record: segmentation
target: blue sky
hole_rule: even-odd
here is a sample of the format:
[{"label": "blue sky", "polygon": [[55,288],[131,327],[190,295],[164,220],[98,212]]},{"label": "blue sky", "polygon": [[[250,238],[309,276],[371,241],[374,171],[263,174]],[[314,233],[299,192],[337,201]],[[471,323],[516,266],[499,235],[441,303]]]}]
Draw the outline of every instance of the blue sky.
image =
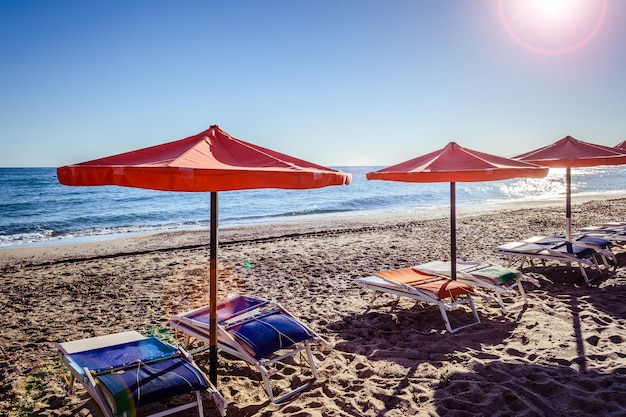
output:
[{"label": "blue sky", "polygon": [[0,2],[0,166],[61,166],[187,137],[216,124],[235,137],[324,165],[389,165],[438,149],[451,141],[476,150],[509,156],[542,146],[568,135],[590,142],[613,146],[626,138],[626,24],[626,3],[621,0],[471,0],[159,1],[21,1]]}]

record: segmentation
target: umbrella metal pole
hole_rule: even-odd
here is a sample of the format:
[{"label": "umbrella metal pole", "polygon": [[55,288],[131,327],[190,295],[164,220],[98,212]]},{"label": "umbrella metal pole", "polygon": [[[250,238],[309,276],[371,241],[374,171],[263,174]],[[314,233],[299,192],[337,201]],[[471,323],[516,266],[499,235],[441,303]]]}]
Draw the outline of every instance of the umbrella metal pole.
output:
[{"label": "umbrella metal pole", "polygon": [[567,166],[566,171],[566,237],[567,241],[571,241],[571,221],[572,217],[571,208],[571,168]]},{"label": "umbrella metal pole", "polygon": [[209,313],[210,317],[210,340],[209,363],[210,361],[209,377],[210,381],[215,385],[217,384],[217,363],[218,359],[217,354],[217,273],[218,266],[217,262],[218,234],[218,197],[217,192],[211,192],[210,234],[210,309]]},{"label": "umbrella metal pole", "polygon": [[456,204],[455,187],[455,182],[450,182],[450,205],[451,227],[451,279],[456,280],[457,265],[456,264],[456,217],[455,208]]}]

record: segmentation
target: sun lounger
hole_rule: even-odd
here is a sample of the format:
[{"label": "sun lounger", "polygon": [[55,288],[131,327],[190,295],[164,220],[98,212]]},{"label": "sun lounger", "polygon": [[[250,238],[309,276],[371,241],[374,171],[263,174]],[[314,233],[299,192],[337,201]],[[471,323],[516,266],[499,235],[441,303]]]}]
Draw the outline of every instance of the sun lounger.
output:
[{"label": "sun lounger", "polygon": [[[617,263],[617,258],[611,249],[614,245],[612,241],[599,236],[592,236],[578,233],[580,234],[573,234],[571,238],[571,243],[578,245],[589,247],[595,250],[607,269],[610,268],[608,260],[611,260],[616,267]],[[559,244],[567,243],[565,236],[534,236],[523,241],[525,242],[553,246]]]},{"label": "sun lounger", "polygon": [[610,223],[600,226],[592,226],[581,229],[582,233],[586,236],[596,237],[608,240],[618,247],[623,247],[624,244],[626,244],[626,223],[622,224],[613,222],[615,223]]},{"label": "sun lounger", "polygon": [[578,265],[585,282],[589,283],[590,280],[584,266],[586,266],[601,273],[596,257],[597,252],[592,248],[571,243],[559,243],[554,245],[550,245],[518,241],[498,246],[496,250],[499,254],[506,256],[508,259],[508,267],[514,265],[516,261],[520,261],[519,269],[523,269],[524,264],[527,260],[531,266],[533,259],[540,259],[545,263],[546,260],[551,260],[559,262],[574,263]]},{"label": "sun lounger", "polygon": [[585,227],[580,230],[584,233],[589,232],[600,232],[613,233],[626,234],[626,222],[608,222],[601,225],[591,226]]},{"label": "sun lounger", "polygon": [[154,337],[145,337],[134,331],[119,333],[61,343],[57,345],[62,362],[66,365],[70,373],[68,384],[71,393],[75,379],[79,381],[106,417],[135,416],[138,408],[165,399],[184,394],[193,394],[193,401],[148,415],[155,417],[168,415],[192,408],[196,408],[200,417],[204,416],[201,393],[208,392],[222,415],[225,415],[226,402],[193,361],[187,353]]},{"label": "sun lounger", "polygon": [[[261,374],[266,392],[273,403],[281,402],[306,389],[319,377],[312,352],[312,342],[318,342],[327,347],[327,342],[295,317],[280,304],[261,298],[249,296],[237,296],[217,305],[218,322],[217,327],[218,349],[243,360],[254,367]],[[202,345],[191,351],[192,354],[208,348],[210,342],[209,331],[210,322],[208,305],[194,310],[173,316],[170,321],[170,325],[178,336],[184,336],[184,345],[189,347],[192,342],[198,342]],[[302,352],[306,353],[311,376],[306,383],[276,398],[269,378],[278,372],[277,365],[284,359],[293,357]]]},{"label": "sun lounger", "polygon": [[607,222],[602,225],[606,227],[621,228],[626,228],[626,221],[615,221],[611,222]]},{"label": "sun lounger", "polygon": [[[485,262],[456,261],[457,279],[467,283],[472,286],[476,290],[480,289],[487,290],[494,293],[495,299],[501,307],[504,314],[508,313],[501,296],[510,296],[518,294],[522,297],[525,305],[528,305],[527,297],[522,284],[523,281],[530,282],[539,288],[539,283],[536,279],[526,276],[516,269],[509,268]],[[451,274],[451,261],[434,261],[412,267],[413,268],[427,273],[449,277]]]},{"label": "sun lounger", "polygon": [[[380,272],[373,276],[356,279],[357,284],[374,292],[370,305],[373,304],[378,295],[386,293],[398,296],[398,300],[402,297],[414,299],[421,302],[434,304],[438,306],[448,332],[454,333],[464,328],[480,323],[480,319],[476,310],[472,297],[473,288],[467,284],[444,277],[426,273],[410,268],[404,268],[395,270]],[[446,312],[468,304],[476,320],[468,324],[452,328]]]}]

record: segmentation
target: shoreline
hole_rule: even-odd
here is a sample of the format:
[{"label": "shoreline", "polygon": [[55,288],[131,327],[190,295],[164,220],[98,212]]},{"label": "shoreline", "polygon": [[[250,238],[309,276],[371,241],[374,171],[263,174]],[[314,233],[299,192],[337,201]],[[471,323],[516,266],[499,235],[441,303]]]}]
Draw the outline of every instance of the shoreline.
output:
[{"label": "shoreline", "polygon": [[[626,379],[624,347],[626,340],[626,250],[618,250],[616,271],[591,274],[593,281],[585,285],[578,268],[552,263],[526,268],[524,273],[540,282],[540,288],[524,282],[529,305],[523,305],[519,296],[506,297],[507,315],[489,297],[474,297],[482,323],[453,334],[447,333],[437,306],[384,296],[370,307],[371,293],[355,284],[355,278],[430,261],[449,259],[449,210],[438,215],[422,217],[409,213],[237,228],[220,229],[218,299],[225,299],[237,294],[249,294],[278,301],[333,345],[329,351],[314,350],[320,377],[310,388],[286,403],[270,404],[256,374],[243,362],[221,354],[217,387],[229,402],[228,417],[305,416],[311,417],[449,415],[484,416],[484,409],[499,409],[503,415],[527,415],[584,416],[592,413],[620,417],[626,408]],[[0,377],[6,385],[0,392],[0,416],[71,417],[82,402],[79,396],[65,393],[64,371],[56,354],[56,343],[129,330],[175,342],[167,320],[172,315],[208,304],[208,231],[201,233],[156,234],[85,244],[0,251],[1,287]],[[552,234],[564,231],[564,202],[556,201],[552,204],[531,208],[517,206],[490,210],[457,210],[457,259],[504,262],[494,251],[496,245],[538,234]],[[625,218],[626,199],[592,200],[573,204],[573,229]],[[462,308],[448,312],[452,323],[465,323],[472,314]],[[209,399],[205,400],[205,416],[218,416]],[[207,355],[196,355],[195,361],[206,372]],[[286,376],[299,373],[299,365],[287,363]],[[276,377],[277,384],[287,383],[288,378]]]},{"label": "shoreline", "polygon": [[[68,242],[56,241],[50,244],[41,244],[11,248],[0,248],[0,270],[22,265],[36,265],[66,260],[91,258],[121,254],[136,254],[141,252],[162,251],[209,246],[209,228],[195,228],[187,230],[143,232],[136,232],[126,235],[113,235],[86,241]],[[327,216],[319,218],[300,218],[280,221],[238,226],[218,226],[218,240],[220,245],[234,241],[244,241],[275,238],[285,235],[315,234],[334,231],[361,229],[388,224],[433,220],[449,220],[451,211],[447,208],[443,210],[431,210],[379,213],[375,214],[357,214],[350,216]],[[565,221],[565,202],[560,198],[533,201],[517,202],[502,202],[471,207],[456,208],[457,219],[469,216],[477,216],[506,211],[545,209],[562,207],[563,225]],[[584,195],[572,196],[572,207],[589,202],[626,199],[626,191],[607,195],[603,194],[601,199],[594,195]],[[134,245],[143,248],[140,252],[134,249]]]}]

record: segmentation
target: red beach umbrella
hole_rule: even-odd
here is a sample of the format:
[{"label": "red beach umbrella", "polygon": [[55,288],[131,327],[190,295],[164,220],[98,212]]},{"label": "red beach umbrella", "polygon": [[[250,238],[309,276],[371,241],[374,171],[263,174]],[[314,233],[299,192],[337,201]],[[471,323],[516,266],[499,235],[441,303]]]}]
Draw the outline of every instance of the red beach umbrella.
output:
[{"label": "red beach umbrella", "polygon": [[231,136],[213,124],[207,130],[183,139],[112,156],[58,168],[57,177],[61,184],[75,186],[115,185],[166,191],[211,192],[210,223],[210,366],[210,379],[215,385],[217,378],[217,341],[216,312],[217,296],[218,200],[217,192],[221,191],[266,188],[291,189],[309,189],[350,183],[351,175],[245,142]]},{"label": "red beach umbrella", "polygon": [[450,182],[451,245],[451,253],[452,279],[456,278],[456,206],[455,186],[456,182],[476,182],[502,180],[523,177],[544,177],[548,172],[547,168],[524,162],[509,159],[476,151],[462,147],[454,142],[450,142],[444,148],[404,162],[373,172],[368,172],[366,176],[368,180],[386,180],[390,181],[431,183],[436,182]]},{"label": "red beach umbrella", "polygon": [[626,151],[626,140],[624,140],[614,147],[616,148],[623,151]]},{"label": "red beach umbrella", "polygon": [[513,158],[514,159],[553,168],[566,168],[566,236],[567,240],[571,240],[571,168],[600,166],[605,165],[618,165],[626,163],[626,153],[618,149],[586,142],[578,140],[570,136],[567,136],[551,144],[519,155]]}]

